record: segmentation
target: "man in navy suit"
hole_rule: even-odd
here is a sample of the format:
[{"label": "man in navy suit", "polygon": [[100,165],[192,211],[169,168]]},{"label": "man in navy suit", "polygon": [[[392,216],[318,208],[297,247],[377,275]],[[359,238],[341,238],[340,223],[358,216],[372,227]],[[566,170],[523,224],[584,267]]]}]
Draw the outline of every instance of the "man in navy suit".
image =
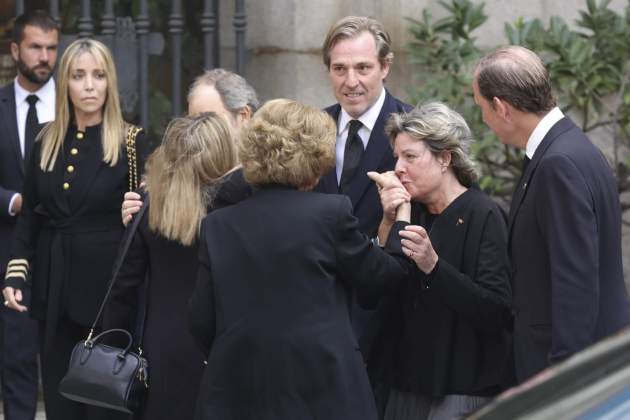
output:
[{"label": "man in navy suit", "polygon": [[[409,111],[411,107],[392,96],[383,85],[393,62],[390,37],[380,22],[368,17],[348,16],[338,21],[330,28],[323,45],[323,59],[337,103],[325,109],[337,123],[336,167],[322,178],[314,191],[346,194],[352,202],[354,215],[358,218],[360,230],[370,237],[375,237],[382,217],[382,209],[376,186],[367,176],[368,171],[383,172],[393,170],[395,162],[389,141],[383,129],[390,113]],[[374,335],[377,331],[380,317],[359,307],[355,298],[351,306],[351,316],[354,330],[364,355],[368,355]]]},{"label": "man in navy suit", "polygon": [[484,121],[497,135],[502,142],[525,150],[524,171],[514,193],[510,209],[508,247],[512,268],[514,311],[514,350],[517,380],[523,381],[552,364],[559,362],[601,339],[618,331],[630,323],[630,310],[623,276],[621,246],[621,213],[616,180],[606,159],[584,134],[556,105],[547,71],[541,59],[534,53],[522,47],[510,46],[493,52],[481,60],[475,69],[473,86],[475,101],[481,108]]},{"label": "man in navy suit", "polygon": [[[55,105],[55,87],[52,75],[56,60],[59,31],[57,24],[45,13],[35,11],[16,18],[11,49],[11,54],[17,65],[17,76],[15,81],[0,89],[0,274],[3,279],[11,244],[14,226],[21,209],[22,199],[21,193],[25,163],[35,137],[37,125],[54,119]],[[2,342],[0,349],[2,356],[1,382],[5,419],[10,420],[18,419],[33,420],[36,410],[38,378],[37,363],[37,323],[26,314],[2,307]]]},{"label": "man in navy suit", "polygon": [[[395,162],[389,140],[384,132],[384,126],[390,113],[408,111],[412,107],[391,96],[383,85],[393,62],[390,37],[380,22],[366,17],[348,16],[338,21],[330,29],[323,44],[323,59],[326,66],[333,91],[338,103],[325,109],[337,123],[336,168],[321,179],[315,191],[329,193],[343,193],[350,197],[355,215],[359,220],[359,229],[371,237],[375,237],[382,215],[382,209],[376,187],[367,176],[368,171],[382,172],[392,170]],[[349,134],[360,143],[352,146],[348,140]],[[354,158],[348,159],[349,154],[353,154]]]}]

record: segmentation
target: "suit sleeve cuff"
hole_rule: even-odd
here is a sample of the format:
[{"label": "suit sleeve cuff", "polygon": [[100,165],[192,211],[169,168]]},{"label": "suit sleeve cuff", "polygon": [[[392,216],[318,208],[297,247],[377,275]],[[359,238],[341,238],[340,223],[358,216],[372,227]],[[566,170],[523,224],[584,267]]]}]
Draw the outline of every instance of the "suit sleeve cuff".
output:
[{"label": "suit sleeve cuff", "polygon": [[10,216],[14,216],[17,214],[11,211],[13,204],[19,194],[20,193],[14,193],[10,200],[7,211]]},{"label": "suit sleeve cuff", "polygon": [[29,273],[29,262],[25,259],[14,259],[9,261],[4,281],[4,287],[11,287],[15,289],[23,289],[27,281]]}]

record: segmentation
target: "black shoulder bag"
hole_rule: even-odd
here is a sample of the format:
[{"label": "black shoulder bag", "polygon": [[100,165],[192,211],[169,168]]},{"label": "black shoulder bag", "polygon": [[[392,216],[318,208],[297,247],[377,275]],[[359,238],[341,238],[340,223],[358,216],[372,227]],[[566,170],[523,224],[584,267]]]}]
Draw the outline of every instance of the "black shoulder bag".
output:
[{"label": "black shoulder bag", "polygon": [[[131,414],[141,408],[148,386],[148,362],[142,355],[141,346],[137,354],[130,350],[133,342],[132,334],[122,329],[110,329],[92,337],[95,327],[99,320],[129,248],[131,244],[148,203],[147,200],[133,221],[129,233],[115,262],[112,279],[86,340],[80,342],[73,348],[67,373],[59,384],[59,392],[65,397],[75,401],[116,410]],[[121,333],[127,335],[128,343],[125,348],[117,348],[98,342],[102,337],[112,333]],[[137,343],[141,345],[146,314],[146,307],[139,324]],[[130,159],[130,176],[136,161]]]}]

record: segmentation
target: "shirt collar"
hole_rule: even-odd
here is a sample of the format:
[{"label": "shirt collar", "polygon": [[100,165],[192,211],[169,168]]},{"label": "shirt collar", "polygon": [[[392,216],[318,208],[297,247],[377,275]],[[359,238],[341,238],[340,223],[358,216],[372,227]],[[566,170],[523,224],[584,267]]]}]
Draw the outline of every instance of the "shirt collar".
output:
[{"label": "shirt collar", "polygon": [[536,150],[546,135],[556,123],[564,117],[564,115],[558,107],[554,107],[551,111],[546,114],[540,121],[531,134],[526,145],[526,154],[528,158],[532,159]]},{"label": "shirt collar", "polygon": [[43,102],[45,105],[50,106],[54,108],[55,94],[55,83],[52,77],[39,89],[34,92],[30,92],[23,88],[19,83],[16,76],[14,84],[16,103],[18,105],[26,101],[26,99],[29,95],[34,94],[38,96],[39,100]]},{"label": "shirt collar", "polygon": [[[380,95],[376,102],[357,119],[371,132],[379,116],[386,97],[386,91],[384,86]],[[339,132],[345,130],[349,123],[353,119],[342,107],[339,119],[339,123],[338,128]]]}]

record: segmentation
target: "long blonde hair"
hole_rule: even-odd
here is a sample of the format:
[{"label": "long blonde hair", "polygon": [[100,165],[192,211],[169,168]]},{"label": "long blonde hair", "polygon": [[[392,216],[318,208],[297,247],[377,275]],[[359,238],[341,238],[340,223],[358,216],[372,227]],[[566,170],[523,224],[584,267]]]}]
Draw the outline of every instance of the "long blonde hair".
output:
[{"label": "long blonde hair", "polygon": [[196,241],[202,219],[206,214],[211,199],[210,189],[220,178],[237,165],[237,155],[228,124],[225,119],[213,113],[204,113],[199,115],[182,117],[173,119],[166,129],[162,143],[151,156],[146,165],[146,186],[151,202],[149,209],[149,225],[152,230],[171,240],[175,240],[184,245],[190,245]]},{"label": "long blonde hair", "polygon": [[42,142],[42,149],[40,163],[40,168],[44,171],[52,171],[62,145],[72,117],[73,106],[69,98],[69,80],[72,65],[81,54],[90,53],[103,68],[105,72],[107,83],[107,94],[103,109],[102,137],[103,161],[113,166],[117,164],[124,138],[125,123],[123,119],[119,100],[117,76],[114,61],[108,48],[101,42],[91,39],[79,39],[69,45],[60,60],[56,85],[56,117],[42,129],[38,137]]}]

